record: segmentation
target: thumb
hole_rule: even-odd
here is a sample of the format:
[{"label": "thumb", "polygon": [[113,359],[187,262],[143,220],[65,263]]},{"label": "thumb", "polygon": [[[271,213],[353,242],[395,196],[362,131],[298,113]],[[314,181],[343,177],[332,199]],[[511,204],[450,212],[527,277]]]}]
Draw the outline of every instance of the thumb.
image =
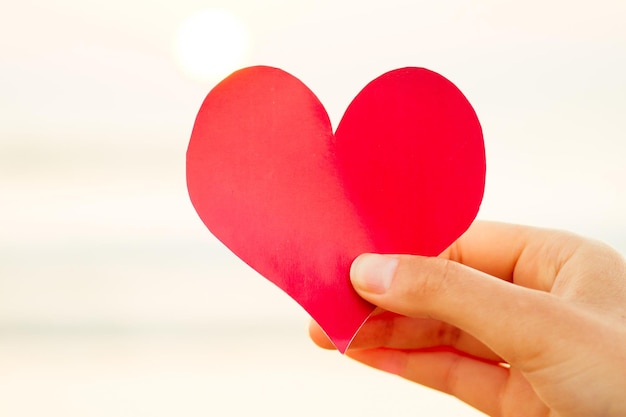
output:
[{"label": "thumb", "polygon": [[363,298],[384,309],[410,317],[430,317],[450,324],[474,336],[511,364],[523,371],[544,367],[571,348],[572,334],[580,333],[570,306],[560,299],[548,293],[515,285],[466,266],[446,259],[404,255],[385,255],[363,254],[354,261],[351,270],[351,279],[354,287]]}]

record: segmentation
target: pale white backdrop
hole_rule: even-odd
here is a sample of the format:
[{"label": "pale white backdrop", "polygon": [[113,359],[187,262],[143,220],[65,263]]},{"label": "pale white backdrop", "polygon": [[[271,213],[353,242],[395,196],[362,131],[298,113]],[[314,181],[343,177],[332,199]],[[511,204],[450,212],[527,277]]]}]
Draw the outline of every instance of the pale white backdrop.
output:
[{"label": "pale white backdrop", "polygon": [[[293,302],[226,251],[202,225],[189,202],[184,181],[184,156],[193,121],[204,96],[226,73],[243,66],[261,64],[281,67],[299,77],[320,97],[335,126],[350,100],[367,82],[385,71],[404,66],[423,66],[445,75],[463,91],[477,111],[484,129],[488,169],[485,198],[478,217],[567,229],[606,241],[626,253],[625,140],[626,122],[626,2],[615,0],[591,2],[462,0],[444,1],[190,1],[25,1],[3,4],[0,20],[0,416],[170,416],[313,415],[480,416],[455,399],[360,366],[333,352],[319,351],[306,338],[307,315]],[[214,30],[188,37],[192,21],[208,14],[229,16],[203,22]]]}]

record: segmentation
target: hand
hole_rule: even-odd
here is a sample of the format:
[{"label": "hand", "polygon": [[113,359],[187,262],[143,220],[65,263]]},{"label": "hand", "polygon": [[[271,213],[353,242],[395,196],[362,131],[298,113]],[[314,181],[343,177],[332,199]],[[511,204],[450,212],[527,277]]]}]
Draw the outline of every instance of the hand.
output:
[{"label": "hand", "polygon": [[[626,416],[626,261],[606,245],[567,233],[505,224],[478,222],[438,258],[401,255],[362,255],[352,264],[351,277],[353,285],[362,297],[380,307],[380,312],[369,319],[355,338],[347,355],[363,363],[453,395],[491,416],[506,417],[569,417]],[[332,346],[319,327],[313,322],[309,332],[316,343],[328,349]]]}]

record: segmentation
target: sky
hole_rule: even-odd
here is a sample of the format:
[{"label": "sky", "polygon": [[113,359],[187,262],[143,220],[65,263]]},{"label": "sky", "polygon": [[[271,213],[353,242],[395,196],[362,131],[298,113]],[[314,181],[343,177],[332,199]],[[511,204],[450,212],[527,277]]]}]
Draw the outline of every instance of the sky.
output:
[{"label": "sky", "polygon": [[[251,1],[123,1],[25,0],[4,7],[0,22],[0,322],[2,326],[130,325],[277,321],[306,321],[305,315],[286,297],[236,259],[205,228],[189,203],[185,182],[185,153],[195,116],[207,92],[227,74],[244,66],[263,64],[282,68],[301,79],[322,101],[335,128],[348,104],[366,83],[386,71],[405,66],[425,67],[443,74],[460,88],[474,107],[483,127],[487,161],[486,191],[479,218],[566,229],[605,241],[626,253],[625,139],[626,123],[626,1],[602,0],[596,2],[479,0],[425,1]],[[193,21],[205,15],[222,16],[209,35],[194,31]]]},{"label": "sky", "polygon": [[[159,229],[180,229],[182,223],[197,228],[184,218],[150,218],[154,201],[182,190],[183,155],[196,111],[211,87],[230,71],[247,65],[264,64],[283,68],[303,80],[323,101],[335,126],[348,103],[367,82],[386,71],[403,66],[422,66],[437,71],[456,83],[474,105],[483,126],[488,160],[488,179],[481,217],[581,230],[582,234],[617,234],[626,226],[623,214],[626,203],[620,191],[625,174],[622,114],[625,106],[624,51],[626,39],[621,23],[625,6],[620,1],[603,1],[590,8],[557,1],[550,4],[482,1],[453,1],[438,5],[427,2],[372,2],[365,6],[352,2],[180,2],[176,4],[139,2],[28,2],[12,5],[2,24],[0,97],[3,186],[10,193],[4,206],[14,218],[5,225],[5,243],[78,234],[92,239],[130,226],[152,234]],[[194,79],[180,64],[176,41],[186,20],[207,8],[219,8],[233,15],[247,30],[248,46],[244,58],[214,78]],[[45,212],[24,213],[35,201],[46,202]],[[143,180],[149,193],[133,193]],[[172,206],[182,204],[178,194],[165,204]],[[96,206],[109,209],[99,214]]]}]

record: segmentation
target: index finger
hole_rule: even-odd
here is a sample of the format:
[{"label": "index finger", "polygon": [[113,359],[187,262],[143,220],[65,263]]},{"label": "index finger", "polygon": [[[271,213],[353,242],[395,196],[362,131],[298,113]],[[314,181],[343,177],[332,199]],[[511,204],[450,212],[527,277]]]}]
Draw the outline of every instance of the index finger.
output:
[{"label": "index finger", "polygon": [[483,221],[476,221],[462,236],[439,256],[465,265],[501,279],[526,287],[546,291],[550,290],[559,271],[566,262],[583,242],[582,238],[567,232],[503,223]]}]

